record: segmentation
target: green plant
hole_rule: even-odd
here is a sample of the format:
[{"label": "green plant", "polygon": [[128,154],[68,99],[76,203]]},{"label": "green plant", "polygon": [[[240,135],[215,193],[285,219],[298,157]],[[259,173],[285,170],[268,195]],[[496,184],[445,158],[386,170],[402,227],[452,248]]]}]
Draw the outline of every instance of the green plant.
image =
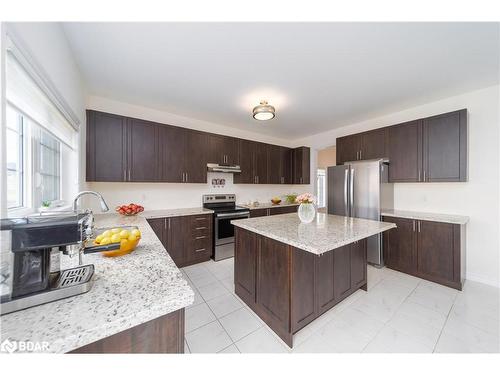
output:
[{"label": "green plant", "polygon": [[291,204],[295,203],[296,197],[297,199],[297,194],[295,193],[288,193],[290,194],[286,194],[285,197],[286,203]]},{"label": "green plant", "polygon": [[43,201],[42,203],[42,207],[46,208],[50,207],[51,203],[50,201]]}]

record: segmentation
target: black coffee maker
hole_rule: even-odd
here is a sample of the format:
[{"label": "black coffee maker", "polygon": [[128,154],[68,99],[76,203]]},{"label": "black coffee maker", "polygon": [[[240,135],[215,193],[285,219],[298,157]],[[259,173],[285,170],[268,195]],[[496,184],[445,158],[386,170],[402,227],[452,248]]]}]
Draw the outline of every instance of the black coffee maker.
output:
[{"label": "black coffee maker", "polygon": [[93,217],[91,213],[73,213],[68,215],[40,216],[16,219],[1,219],[0,224],[2,238],[2,246],[10,246],[10,255],[7,249],[2,249],[2,254],[9,256],[10,263],[9,267],[5,266],[6,261],[2,260],[2,284],[2,288],[9,289],[10,294],[2,292],[1,298],[0,311],[2,315],[37,305],[87,292],[92,287],[93,264],[82,265],[81,261],[78,267],[60,270],[60,253],[71,254],[78,254],[114,250],[119,248],[120,243],[100,246],[92,246],[91,234]]}]

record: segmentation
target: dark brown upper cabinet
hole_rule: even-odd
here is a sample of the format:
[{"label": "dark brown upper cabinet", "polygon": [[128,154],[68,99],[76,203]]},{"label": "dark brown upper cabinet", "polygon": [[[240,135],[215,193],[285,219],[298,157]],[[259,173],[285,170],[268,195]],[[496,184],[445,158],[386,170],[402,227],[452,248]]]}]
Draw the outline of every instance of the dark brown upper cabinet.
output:
[{"label": "dark brown upper cabinet", "polygon": [[268,145],[268,157],[267,161],[268,167],[268,184],[292,184],[292,154],[291,149],[282,146],[272,145]]},{"label": "dark brown upper cabinet", "polygon": [[456,182],[467,181],[467,110],[462,110],[448,113],[423,119],[423,181],[428,182]]},{"label": "dark brown upper cabinet", "polygon": [[383,159],[387,157],[387,152],[386,147],[387,139],[386,128],[382,128],[362,133],[361,134],[361,145],[359,155],[359,160]]},{"label": "dark brown upper cabinet", "polygon": [[124,117],[111,114],[93,111],[87,111],[87,141],[86,146],[87,150],[86,169],[87,181],[117,182],[126,181],[128,176],[126,151],[127,149],[127,121]]},{"label": "dark brown upper cabinet", "polygon": [[186,145],[185,147],[185,130],[181,128],[170,126],[163,126],[160,130],[160,134],[159,138],[161,147],[161,160],[160,164],[161,168],[161,176],[160,180],[163,182],[184,182],[184,162]]},{"label": "dark brown upper cabinet", "polygon": [[239,165],[239,158],[238,139],[236,138],[213,134],[209,134],[209,156],[207,161],[210,163],[213,163],[225,165]]},{"label": "dark brown upper cabinet", "polygon": [[160,125],[146,121],[134,119],[129,119],[127,129],[128,137],[127,148],[128,152],[126,153],[128,158],[127,163],[127,181],[138,182],[154,182],[159,180],[160,173],[159,168],[160,155],[158,142],[160,130]]},{"label": "dark brown upper cabinet", "polygon": [[456,182],[467,181],[467,109],[456,111],[407,122],[362,133],[337,138],[336,164],[340,165],[347,161],[366,160],[380,158],[388,158],[390,163],[389,172],[389,182]]},{"label": "dark brown upper cabinet", "polygon": [[358,134],[342,137],[336,139],[336,164],[341,165],[345,162],[350,161],[354,161],[358,160],[359,155],[359,151],[361,147],[361,138]]},{"label": "dark brown upper cabinet", "polygon": [[367,160],[387,157],[386,142],[387,144],[386,129],[375,129],[375,130],[343,137],[337,138],[336,151],[336,164],[339,165],[349,161]]},{"label": "dark brown upper cabinet", "polygon": [[246,140],[240,140],[239,143],[241,173],[234,174],[234,182],[237,183],[262,184],[268,184],[268,164],[267,159],[268,149],[267,144]]},{"label": "dark brown upper cabinet", "polygon": [[184,154],[185,176],[183,182],[190,183],[207,183],[207,170],[208,140],[208,134],[203,132],[189,130],[185,132],[186,141],[185,142],[186,146]]},{"label": "dark brown upper cabinet", "polygon": [[422,121],[418,120],[392,126],[388,128],[388,135],[389,177],[389,182],[417,182],[421,181],[423,176],[422,169]]},{"label": "dark brown upper cabinet", "polygon": [[166,182],[197,183],[206,183],[207,179],[207,169],[208,137],[206,133],[180,128],[169,126],[164,126],[160,133],[160,146],[162,150],[161,155],[162,174],[161,181]]},{"label": "dark brown upper cabinet", "polygon": [[293,150],[293,184],[310,184],[310,147],[299,147],[294,149]]},{"label": "dark brown upper cabinet", "polygon": [[[289,148],[214,134],[112,114],[87,110],[87,141],[86,164],[87,181],[120,182],[161,182],[184,183],[207,183],[207,163],[214,163],[232,165],[240,165],[242,172],[234,175],[234,183],[269,184],[294,184],[293,173],[305,183],[309,183],[309,148],[299,148],[296,163],[292,165],[293,150]],[[298,171],[292,170],[296,166]]]}]

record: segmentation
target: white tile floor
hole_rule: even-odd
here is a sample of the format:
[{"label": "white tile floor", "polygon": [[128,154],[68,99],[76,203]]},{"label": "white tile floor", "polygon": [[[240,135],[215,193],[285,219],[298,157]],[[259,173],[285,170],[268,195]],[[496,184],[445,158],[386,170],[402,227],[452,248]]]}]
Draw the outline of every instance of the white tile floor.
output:
[{"label": "white tile floor", "polygon": [[234,259],[229,259],[218,262],[210,261],[181,269],[195,292],[195,303],[186,309],[186,353],[284,353],[399,352],[417,352],[421,353],[444,352],[499,352],[499,289],[475,282],[467,281],[462,292],[385,268],[379,269],[368,266],[368,292],[358,291],[294,335],[294,347],[292,351],[234,294],[233,275]]}]

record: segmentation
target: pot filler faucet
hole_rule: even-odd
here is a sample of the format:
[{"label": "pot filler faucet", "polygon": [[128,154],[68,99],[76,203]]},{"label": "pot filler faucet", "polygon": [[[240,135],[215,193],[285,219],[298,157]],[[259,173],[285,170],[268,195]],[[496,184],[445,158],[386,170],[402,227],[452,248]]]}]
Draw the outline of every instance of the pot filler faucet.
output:
[{"label": "pot filler faucet", "polygon": [[[79,198],[84,195],[94,195],[99,199],[102,213],[109,211],[109,208],[105,201],[103,197],[100,193],[93,191],[82,191],[77,194],[73,201],[73,210],[76,214],[78,211],[77,207]],[[85,234],[87,240],[91,238],[93,233],[94,227],[94,221],[93,212],[89,209],[85,210],[85,212],[88,213],[88,218],[86,223],[86,227]],[[68,254],[71,257],[78,253],[79,257],[79,264],[82,265],[83,263],[83,252],[71,245],[68,250]]]}]

